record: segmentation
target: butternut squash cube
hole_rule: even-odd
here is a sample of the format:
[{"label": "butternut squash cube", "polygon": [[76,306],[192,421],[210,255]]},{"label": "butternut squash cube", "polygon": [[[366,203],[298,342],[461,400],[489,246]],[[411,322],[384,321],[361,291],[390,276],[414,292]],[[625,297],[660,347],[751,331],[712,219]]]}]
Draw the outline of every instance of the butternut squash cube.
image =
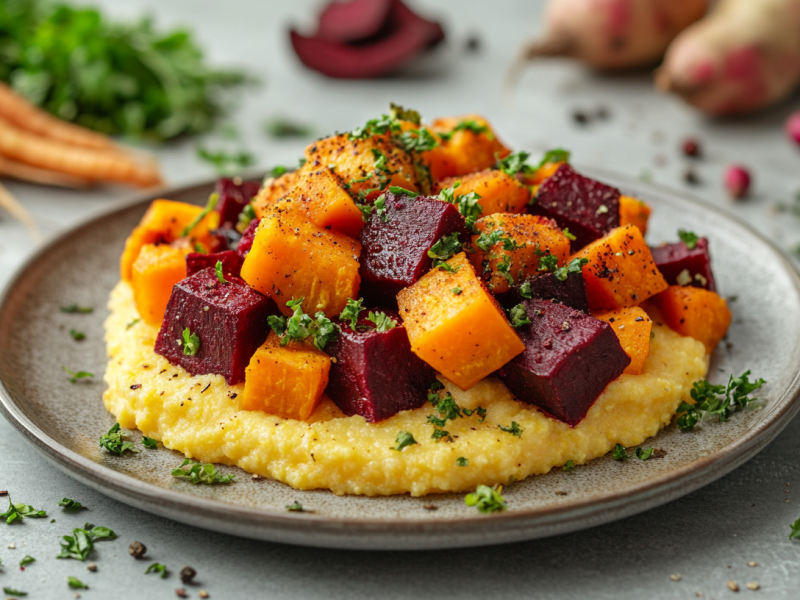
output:
[{"label": "butternut squash cube", "polygon": [[[502,239],[485,251],[477,245],[480,235],[473,236],[472,240],[474,252],[470,258],[475,271],[480,274],[492,293],[499,294],[507,292],[511,286],[539,272],[540,257],[549,254],[557,258],[558,266],[563,266],[569,256],[570,242],[553,220],[534,215],[497,213],[478,220],[475,225],[480,233],[503,232]],[[510,246],[509,239],[513,242],[515,249],[505,249],[503,245]]]},{"label": "butternut squash cube", "polygon": [[288,195],[294,203],[299,203],[299,207],[307,216],[310,221],[323,228],[331,228],[352,237],[357,237],[364,225],[362,214],[349,194],[345,189],[342,180],[327,167],[322,167],[318,169],[308,169],[300,174],[294,187]]},{"label": "butternut squash cube", "polygon": [[653,298],[652,302],[659,310],[665,324],[678,333],[696,339],[704,344],[708,353],[712,353],[714,349],[726,333],[731,322],[732,316],[725,300],[714,292],[702,288],[677,286],[673,285]]},{"label": "butternut squash cube", "polygon": [[163,233],[137,225],[126,240],[124,249],[120,259],[120,274],[123,281],[130,282],[132,275],[133,265],[138,257],[142,247],[148,244],[159,244],[167,241]]},{"label": "butternut squash cube", "polygon": [[631,307],[609,312],[596,313],[591,316],[599,320],[608,322],[619,340],[622,347],[631,360],[629,366],[625,368],[624,373],[635,375],[641,374],[650,351],[650,338],[652,327],[652,321],[646,312],[641,307]]},{"label": "butternut squash cube", "polygon": [[453,194],[455,198],[474,192],[480,196],[479,203],[483,210],[482,214],[484,217],[497,213],[522,213],[531,198],[530,189],[514,178],[500,170],[487,169],[482,171],[458,177],[449,177],[439,181],[435,186],[433,193],[437,194],[443,189],[454,186],[459,183]]},{"label": "butternut squash cube", "polygon": [[141,318],[150,325],[160,326],[174,286],[187,277],[186,256],[187,250],[164,244],[160,245],[147,244],[142,247],[132,269],[131,284],[136,306]]},{"label": "butternut squash cube", "polygon": [[564,162],[562,160],[557,162],[548,162],[544,164],[531,174],[523,176],[523,180],[526,185],[538,187],[543,181],[553,175]]},{"label": "butternut squash cube", "polygon": [[267,178],[263,183],[258,193],[252,202],[255,213],[258,218],[262,218],[272,205],[285,196],[293,189],[299,178],[303,169],[285,173],[276,178]]},{"label": "butternut squash cube", "polygon": [[435,268],[411,286],[401,291],[397,297],[399,309],[414,353],[462,389],[467,390],[504,365],[526,348],[509,323],[502,309],[477,276],[465,254],[460,253],[447,261],[448,268]]},{"label": "butternut squash cube", "polygon": [[439,118],[432,123],[431,129],[441,137],[442,143],[431,150],[422,153],[422,159],[428,166],[434,182],[447,177],[464,175],[492,167],[498,159],[509,155],[510,151],[497,137],[486,119],[474,114],[458,117]]},{"label": "butternut squash cube", "polygon": [[355,240],[341,233],[323,228],[306,220],[304,215],[291,211],[276,211],[261,219],[250,251],[246,256],[240,275],[250,286],[275,300],[283,314],[290,315],[294,312],[285,305],[294,298],[304,297],[303,308],[306,313],[312,314],[321,310],[329,317],[338,316],[344,308],[348,299],[357,297],[360,281],[358,261],[362,246]]},{"label": "butternut squash cube", "polygon": [[632,224],[639,228],[642,235],[646,235],[649,218],[651,213],[651,207],[639,199],[627,196],[620,196],[619,202],[620,204],[620,225],[623,226],[628,224]]},{"label": "butternut squash cube", "polygon": [[574,254],[572,258],[585,258],[589,261],[583,271],[590,308],[594,311],[611,310],[635,306],[654,295],[668,288],[668,284],[656,266],[649,249],[637,227],[633,225],[627,225],[613,230],[604,237],[589,244]]},{"label": "butternut squash cube", "polygon": [[266,341],[253,355],[246,370],[244,391],[241,406],[243,410],[260,411],[287,419],[308,420],[311,416],[319,403],[327,386],[331,363],[330,357],[309,343],[291,341],[285,346],[281,346],[279,337],[272,331]]}]

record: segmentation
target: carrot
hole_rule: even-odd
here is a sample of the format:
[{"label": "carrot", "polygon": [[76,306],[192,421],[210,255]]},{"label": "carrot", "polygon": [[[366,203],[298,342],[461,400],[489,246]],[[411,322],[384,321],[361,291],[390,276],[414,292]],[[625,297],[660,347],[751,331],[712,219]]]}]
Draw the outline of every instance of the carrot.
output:
[{"label": "carrot", "polygon": [[97,149],[110,149],[115,147],[113,141],[104,135],[93,132],[74,124],[63,121],[43,111],[29,102],[4,83],[0,81],[0,118],[4,119],[16,127],[38,135],[60,141],[71,145]]},{"label": "carrot", "polygon": [[84,189],[90,187],[93,182],[84,178],[75,177],[54,171],[39,168],[5,158],[6,157],[0,156],[0,176],[5,176],[24,181],[75,189]]},{"label": "carrot", "polygon": [[26,226],[35,243],[38,243],[43,239],[37,224],[28,212],[4,186],[0,183],[0,207],[4,208]]},{"label": "carrot", "polygon": [[142,161],[135,160],[132,156],[122,152],[79,147],[43,137],[18,128],[4,119],[0,119],[0,155],[42,169],[50,170],[93,181],[111,181],[130,184],[142,187],[158,186],[162,181],[157,165],[152,160]]}]

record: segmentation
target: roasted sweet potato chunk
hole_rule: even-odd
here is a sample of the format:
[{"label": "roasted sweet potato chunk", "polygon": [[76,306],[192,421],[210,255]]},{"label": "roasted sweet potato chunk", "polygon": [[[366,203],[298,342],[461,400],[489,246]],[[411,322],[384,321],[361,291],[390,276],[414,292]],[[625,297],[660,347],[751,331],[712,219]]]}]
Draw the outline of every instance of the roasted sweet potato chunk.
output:
[{"label": "roasted sweet potato chunk", "polygon": [[636,375],[641,374],[650,351],[650,336],[652,328],[652,321],[645,311],[638,307],[631,307],[609,312],[593,313],[594,317],[609,324],[618,338],[623,349],[631,359],[630,364],[623,373]]},{"label": "roasted sweet potato chunk", "polygon": [[364,225],[362,214],[358,208],[339,177],[326,166],[314,169],[306,169],[299,176],[295,185],[283,201],[291,199],[291,203],[304,213],[310,221],[323,228],[330,228],[352,237],[357,237]]},{"label": "roasted sweet potato chunk", "polygon": [[474,114],[461,117],[439,118],[432,123],[431,129],[441,137],[442,143],[433,149],[422,154],[422,159],[428,166],[434,182],[448,177],[464,175],[492,167],[498,159],[508,155],[510,151],[497,137],[486,119]]},{"label": "roasted sweet potato chunk", "polygon": [[173,286],[185,278],[187,273],[186,262],[186,250],[163,244],[159,245],[148,244],[143,246],[132,268],[131,284],[137,309],[141,318],[148,324],[156,326],[160,325],[172,292]]},{"label": "roasted sweet potato chunk", "polygon": [[288,194],[293,188],[300,176],[303,170],[284,173],[277,177],[266,178],[252,203],[257,217],[262,217],[270,208],[274,203]]},{"label": "roasted sweet potato chunk", "polygon": [[712,291],[716,291],[715,281],[712,270],[708,242],[707,238],[699,238],[691,249],[682,241],[672,244],[667,244],[650,249],[657,267],[664,277],[668,284],[698,287]]},{"label": "roasted sweet potato chunk", "polygon": [[482,171],[457,177],[451,177],[438,181],[434,188],[434,193],[438,194],[443,189],[456,186],[454,190],[454,198],[474,192],[480,196],[479,203],[483,209],[482,215],[485,217],[497,213],[522,213],[531,198],[530,189],[515,178],[500,170],[487,169]]},{"label": "roasted sweet potato chunk", "polygon": [[650,251],[637,227],[630,225],[615,229],[603,238],[590,244],[575,254],[572,258],[586,258],[590,262],[582,269],[590,307],[594,311],[619,309],[637,305],[648,298],[666,289],[668,285],[661,273],[657,269]]},{"label": "roasted sweet potato chunk", "polygon": [[670,286],[651,300],[660,311],[666,325],[678,333],[696,339],[704,344],[708,353],[712,353],[714,349],[726,333],[731,322],[732,316],[725,300],[714,292],[694,287]]},{"label": "roasted sweet potato chunk", "polygon": [[503,365],[524,350],[524,346],[511,326],[501,308],[477,276],[465,254],[459,253],[447,262],[447,268],[435,268],[410,287],[397,294],[400,311],[414,353],[462,389],[468,389]]},{"label": "roasted sweet potato chunk", "polygon": [[[476,227],[481,235],[473,236],[471,262],[492,293],[497,294],[505,293],[515,284],[540,271],[540,260],[543,256],[552,255],[557,259],[558,266],[563,266],[569,255],[570,241],[552,219],[532,215],[497,213],[477,220]],[[488,245],[493,239],[498,239],[494,244]]]},{"label": "roasted sweet potato chunk", "polygon": [[245,258],[241,271],[242,277],[251,287],[274,299],[283,313],[288,316],[294,312],[285,305],[294,298],[305,298],[302,304],[304,312],[312,314],[322,310],[328,317],[339,316],[349,298],[357,297],[360,281],[358,261],[362,246],[355,240],[341,233],[322,228],[306,220],[302,214],[288,211],[273,213],[262,218],[255,235],[252,248]]},{"label": "roasted sweet potato chunk", "polygon": [[639,199],[627,196],[620,196],[619,200],[620,208],[620,226],[631,224],[637,226],[643,235],[646,235],[649,218],[651,213],[651,207]]},{"label": "roasted sweet potato chunk", "polygon": [[291,341],[285,346],[281,346],[280,340],[275,332],[271,332],[265,343],[254,353],[246,370],[245,385],[241,406],[243,410],[260,411],[287,419],[308,420],[317,407],[327,385],[331,362],[330,357],[309,343]]}]

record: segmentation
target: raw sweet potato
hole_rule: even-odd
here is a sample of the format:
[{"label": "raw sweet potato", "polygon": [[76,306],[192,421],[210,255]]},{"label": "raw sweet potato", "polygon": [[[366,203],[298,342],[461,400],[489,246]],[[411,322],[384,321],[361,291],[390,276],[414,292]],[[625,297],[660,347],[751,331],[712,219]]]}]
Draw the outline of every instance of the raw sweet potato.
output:
[{"label": "raw sweet potato", "polygon": [[289,199],[304,213],[310,221],[323,228],[330,228],[352,237],[357,237],[364,225],[362,214],[349,194],[345,189],[342,181],[332,170],[326,167],[321,167],[317,169],[306,169],[298,177],[296,185],[284,199]]},{"label": "raw sweet potato", "polygon": [[[470,257],[472,265],[494,294],[501,294],[507,292],[511,286],[540,271],[540,257],[551,254],[556,257],[559,266],[563,266],[569,255],[570,241],[552,220],[534,215],[497,213],[478,220],[475,226],[483,237],[477,235],[472,238],[473,252]],[[486,250],[479,246],[486,245],[487,238],[493,231],[500,239]]]},{"label": "raw sweet potato", "polygon": [[623,349],[631,359],[630,365],[625,369],[623,373],[635,375],[641,374],[650,351],[650,337],[652,326],[652,321],[646,312],[641,307],[629,307],[610,312],[594,313],[592,316],[599,320],[609,323],[618,338]]},{"label": "raw sweet potato", "polygon": [[640,231],[642,235],[646,235],[648,222],[651,212],[650,206],[638,199],[627,196],[620,196],[619,202],[620,206],[620,225],[623,226],[628,224],[635,225]]},{"label": "raw sweet potato", "polygon": [[464,175],[492,167],[498,159],[509,155],[510,151],[497,137],[486,119],[474,114],[461,117],[439,118],[432,123],[431,129],[441,137],[442,144],[422,154],[423,161],[427,164],[434,182],[447,177]]},{"label": "raw sweet potato", "polygon": [[185,258],[187,251],[165,244],[159,245],[147,244],[142,247],[132,269],[131,284],[137,309],[141,318],[148,324],[156,326],[161,324],[174,285],[186,278],[187,271]]},{"label": "raw sweet potato", "polygon": [[259,411],[289,419],[307,420],[315,410],[326,388],[331,364],[330,357],[309,343],[291,341],[285,346],[281,346],[279,337],[272,331],[266,341],[253,355],[246,370],[244,391],[241,406],[242,410]]},{"label": "raw sweet potato", "polygon": [[496,213],[519,213],[523,211],[531,198],[530,189],[515,178],[500,170],[486,169],[482,171],[458,177],[449,177],[437,182],[434,188],[434,194],[438,194],[443,189],[459,185],[454,190],[454,198],[474,192],[480,196],[479,203],[483,209],[482,216],[486,216]]},{"label": "raw sweet potato", "polygon": [[303,306],[304,312],[312,314],[323,310],[328,317],[338,316],[344,308],[348,299],[357,297],[360,281],[358,261],[362,246],[355,240],[341,233],[326,229],[307,221],[303,215],[293,211],[276,211],[261,219],[252,247],[245,259],[240,275],[251,287],[274,299],[283,313],[289,316],[294,312],[285,305],[294,298],[304,297]]},{"label": "raw sweet potato", "polygon": [[668,285],[656,267],[650,251],[637,227],[633,225],[627,225],[613,230],[606,236],[591,243],[575,254],[572,258],[586,258],[589,262],[583,269],[589,303],[592,311],[607,310],[615,310],[637,305],[648,298],[666,289]]},{"label": "raw sweet potato", "polygon": [[665,324],[678,333],[696,339],[704,344],[708,353],[712,353],[715,347],[724,336],[731,322],[732,316],[725,300],[714,292],[696,287],[668,286],[668,289],[653,297],[652,302],[659,310]]},{"label": "raw sweet potato", "polygon": [[252,203],[256,214],[259,218],[263,216],[270,206],[289,193],[296,183],[303,169],[285,173],[276,178],[272,177],[265,179],[258,193]]},{"label": "raw sweet potato", "polygon": [[501,308],[477,276],[464,253],[460,253],[446,262],[449,268],[435,268],[414,284],[399,293],[397,299],[413,352],[459,387],[466,390],[505,364],[525,349],[524,345],[509,323]]}]

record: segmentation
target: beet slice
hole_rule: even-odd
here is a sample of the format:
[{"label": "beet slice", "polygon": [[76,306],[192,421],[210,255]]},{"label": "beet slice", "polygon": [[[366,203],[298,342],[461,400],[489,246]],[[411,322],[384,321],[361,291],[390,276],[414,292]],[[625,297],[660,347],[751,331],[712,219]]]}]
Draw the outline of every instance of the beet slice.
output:
[{"label": "beet slice", "polygon": [[290,34],[293,47],[300,60],[304,65],[329,77],[350,79],[378,77],[395,71],[410,61],[426,49],[444,40],[444,32],[439,24],[419,17],[398,0],[392,0],[392,6],[389,17],[381,35],[369,43],[347,44],[331,41],[319,36],[304,36],[293,29]]},{"label": "beet slice", "polygon": [[620,376],[631,360],[622,348],[612,328],[606,323],[565,306],[544,300],[533,299],[522,303],[532,324],[516,329],[527,349],[500,370],[498,374],[506,385],[519,400],[536,406],[549,415],[574,427],[584,418],[592,405],[608,384]]},{"label": "beet slice", "polygon": [[568,273],[566,279],[562,281],[555,277],[554,273],[548,272],[531,277],[521,284],[517,284],[506,293],[497,298],[505,308],[510,308],[530,298],[523,297],[520,291],[525,282],[529,285],[531,299],[551,300],[555,303],[564,305],[587,314],[590,312],[584,278],[581,273]]},{"label": "beet slice", "polygon": [[458,233],[460,242],[465,243],[470,239],[462,216],[454,205],[433,198],[404,196],[386,192],[385,197],[385,212],[379,216],[375,210],[359,235],[362,250],[360,260],[361,294],[370,304],[396,306],[396,293],[417,281],[432,267],[432,259],[427,255],[430,248],[443,236]]},{"label": "beet slice", "polygon": [[206,254],[198,253],[191,253],[186,256],[187,272],[187,277],[191,276],[200,271],[210,267],[214,270],[218,261],[222,262],[222,266],[224,277],[228,278],[232,277],[239,278],[243,261],[243,257],[233,250],[225,250],[225,251]]},{"label": "beet slice", "polygon": [[237,247],[242,234],[232,227],[219,227],[219,228],[211,230],[210,233],[216,241],[217,249],[216,251],[222,251]]},{"label": "beet slice", "polygon": [[548,217],[555,220],[562,229],[567,228],[576,239],[571,242],[571,250],[574,252],[603,236],[613,229],[620,226],[620,194],[619,190],[578,174],[567,164],[562,164],[551,177],[547,178],[540,186],[533,205],[529,209],[529,213]]},{"label": "beet slice", "polygon": [[348,43],[361,41],[377,36],[389,19],[393,4],[391,0],[350,0],[342,2],[331,2],[324,8],[319,17],[319,26],[316,37],[333,42]]},{"label": "beet slice", "polygon": [[[226,284],[219,283],[214,269],[208,268],[189,277],[174,286],[155,345],[155,351],[169,360],[171,364],[181,366],[193,375],[212,373],[222,375],[231,386],[244,380],[245,370],[254,352],[266,339],[269,330],[268,316],[281,314],[274,302],[251,288],[241,279],[231,277]],[[184,355],[183,332],[186,328],[200,339],[199,349],[195,355]]]},{"label": "beet slice", "polygon": [[223,227],[227,226],[233,228],[237,224],[239,216],[244,208],[258,192],[261,184],[261,181],[243,181],[240,179],[221,178],[217,181],[215,191],[220,195],[215,209],[220,213],[220,223]]},{"label": "beet slice", "polygon": [[252,247],[257,229],[261,219],[253,219],[244,230],[237,246],[237,253],[243,257],[244,259],[250,251]]},{"label": "beet slice", "polygon": [[691,249],[682,241],[677,243],[651,248],[651,254],[658,269],[670,285],[689,285],[716,292],[715,280],[712,271],[708,242],[707,238],[699,238],[695,247]]},{"label": "beet slice", "polygon": [[[361,319],[355,331],[347,323],[340,323],[341,333],[337,340],[327,345],[325,350],[333,357],[326,393],[347,416],[361,415],[369,422],[379,422],[399,412],[419,408],[426,402],[428,389],[435,380],[435,371],[412,352],[405,328],[401,325],[384,332],[377,332],[372,323]],[[392,311],[383,311],[393,316]]]}]

